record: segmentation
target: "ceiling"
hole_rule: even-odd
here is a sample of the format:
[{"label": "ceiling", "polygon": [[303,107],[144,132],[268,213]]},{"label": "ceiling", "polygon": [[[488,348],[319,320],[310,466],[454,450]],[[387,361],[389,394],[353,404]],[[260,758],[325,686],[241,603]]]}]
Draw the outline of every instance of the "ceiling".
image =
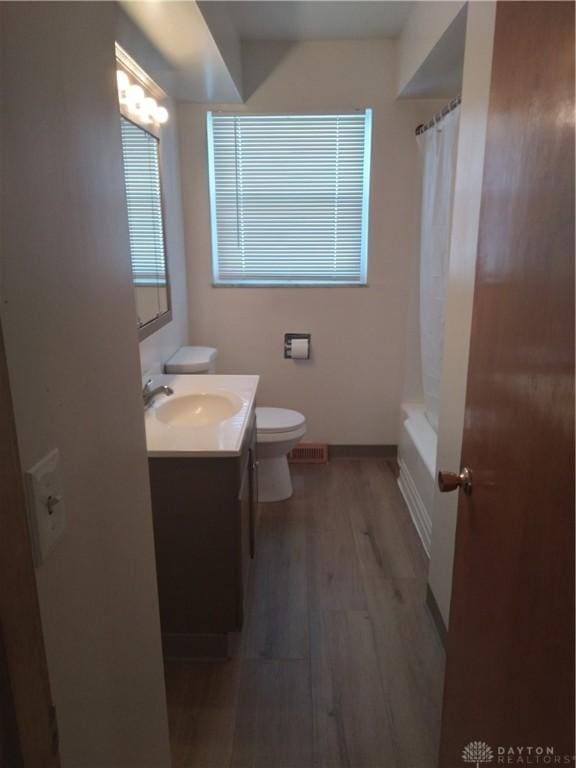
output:
[{"label": "ceiling", "polygon": [[305,40],[394,38],[399,36],[413,3],[399,0],[358,0],[354,1],[340,0],[298,0],[294,1],[276,0],[228,0],[220,4],[227,8],[241,40]]}]

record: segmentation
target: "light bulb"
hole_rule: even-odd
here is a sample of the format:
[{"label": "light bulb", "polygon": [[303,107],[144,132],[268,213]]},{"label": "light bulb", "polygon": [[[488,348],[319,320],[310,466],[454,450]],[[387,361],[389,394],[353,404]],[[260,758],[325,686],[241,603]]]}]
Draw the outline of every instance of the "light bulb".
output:
[{"label": "light bulb", "polygon": [[117,70],[116,75],[117,81],[118,97],[121,104],[125,103],[127,99],[127,90],[130,84],[130,81],[126,73],[122,70]]},{"label": "light bulb", "polygon": [[155,121],[159,124],[163,124],[167,122],[169,115],[168,111],[164,107],[160,106],[156,110],[154,116]]},{"label": "light bulb", "polygon": [[151,97],[146,97],[143,101],[142,106],[142,110],[145,115],[151,119],[155,116],[158,107],[157,103],[155,99]]},{"label": "light bulb", "polygon": [[127,99],[130,104],[135,107],[141,104],[144,97],[144,92],[141,86],[136,84],[133,84],[128,87],[127,92]]},{"label": "light bulb", "polygon": [[122,70],[117,70],[116,74],[117,80],[117,86],[119,91],[125,91],[128,87],[130,85],[130,81],[126,73]]}]

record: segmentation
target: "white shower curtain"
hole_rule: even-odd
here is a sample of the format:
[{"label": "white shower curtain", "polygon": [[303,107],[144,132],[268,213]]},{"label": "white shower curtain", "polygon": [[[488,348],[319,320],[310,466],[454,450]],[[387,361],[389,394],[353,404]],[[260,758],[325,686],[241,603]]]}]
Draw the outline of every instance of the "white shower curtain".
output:
[{"label": "white shower curtain", "polygon": [[438,427],[440,380],[443,352],[445,305],[449,260],[451,222],[457,147],[457,139],[460,108],[456,107],[437,124],[416,137],[423,157],[423,177],[420,260],[420,317],[422,378],[426,416],[436,432]]}]

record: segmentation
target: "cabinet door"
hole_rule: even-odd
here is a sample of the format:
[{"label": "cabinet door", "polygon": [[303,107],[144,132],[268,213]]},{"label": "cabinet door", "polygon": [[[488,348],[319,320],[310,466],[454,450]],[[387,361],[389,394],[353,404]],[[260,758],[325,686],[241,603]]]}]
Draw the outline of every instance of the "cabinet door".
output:
[{"label": "cabinet door", "polygon": [[250,556],[253,560],[255,556],[256,546],[257,505],[258,499],[258,464],[255,455],[255,446],[252,446],[249,451],[248,471],[249,475],[249,543]]},{"label": "cabinet door", "polygon": [[239,618],[239,624],[242,625],[243,614],[247,591],[248,579],[251,556],[251,521],[252,517],[251,508],[251,465],[250,458],[248,455],[244,464],[239,497],[240,523],[240,570],[238,606]]}]

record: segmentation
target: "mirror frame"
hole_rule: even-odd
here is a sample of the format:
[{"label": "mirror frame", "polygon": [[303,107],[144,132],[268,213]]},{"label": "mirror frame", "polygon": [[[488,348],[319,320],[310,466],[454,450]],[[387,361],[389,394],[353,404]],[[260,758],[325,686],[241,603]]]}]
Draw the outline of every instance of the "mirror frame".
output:
[{"label": "mirror frame", "polygon": [[[171,282],[170,277],[169,252],[167,245],[166,220],[166,209],[164,192],[161,135],[160,129],[138,121],[133,113],[120,104],[119,109],[119,115],[155,138],[158,143],[158,150],[161,216],[162,220],[166,281],[166,296],[167,310],[141,326],[137,324],[139,343],[169,323],[173,320]],[[131,58],[116,42],[116,65],[123,69],[143,87],[146,93],[150,94],[160,101],[166,99],[166,94]],[[130,250],[130,261],[132,269],[132,255]],[[137,288],[133,283],[134,291]]]},{"label": "mirror frame", "polygon": [[[158,168],[160,187],[160,198],[163,242],[164,250],[166,282],[166,290],[167,310],[144,324],[137,327],[138,331],[139,341],[142,341],[173,320],[168,250],[166,239],[166,227],[165,202],[161,153],[161,139],[160,134],[137,122],[128,111],[121,108],[120,113],[121,117],[127,120],[138,128],[152,136],[158,143]],[[132,257],[130,252],[131,264],[132,266]],[[134,290],[138,287],[133,284]]]}]

